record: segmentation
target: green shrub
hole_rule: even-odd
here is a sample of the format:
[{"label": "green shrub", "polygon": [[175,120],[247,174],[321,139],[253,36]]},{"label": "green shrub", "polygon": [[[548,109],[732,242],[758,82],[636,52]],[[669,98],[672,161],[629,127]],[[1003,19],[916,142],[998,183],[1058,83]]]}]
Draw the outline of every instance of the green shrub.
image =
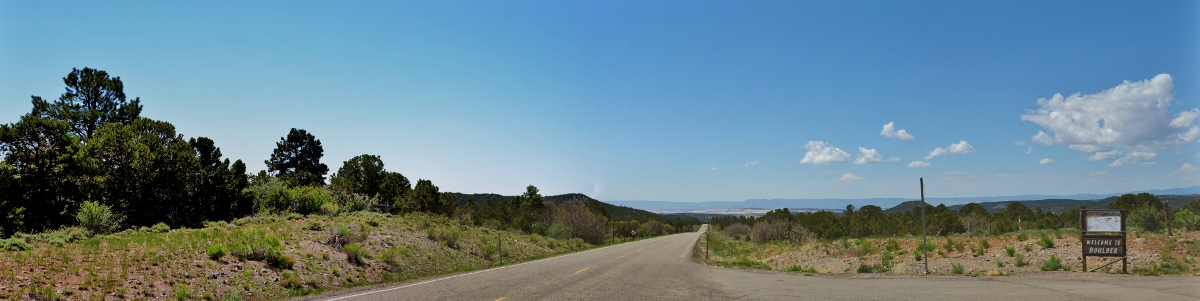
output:
[{"label": "green shrub", "polygon": [[306,230],[315,231],[320,231],[324,229],[324,226],[318,221],[314,220],[310,220],[306,226],[305,228]]},{"label": "green shrub", "polygon": [[963,274],[963,268],[961,265],[952,263],[952,274]]},{"label": "green shrub", "polygon": [[96,234],[109,234],[114,232],[119,226],[122,219],[112,213],[111,207],[106,205],[102,205],[96,202],[90,201],[84,201],[81,205],[75,217],[81,226]]},{"label": "green shrub", "polygon": [[922,252],[921,252],[918,250],[914,250],[913,254],[914,260],[919,261],[923,260],[922,256]]},{"label": "green shrub", "polygon": [[335,197],[343,212],[355,212],[371,210],[380,200],[374,196],[367,196],[360,194],[350,193],[348,194],[340,194]]},{"label": "green shrub", "polygon": [[885,244],[885,249],[888,251],[897,251],[900,247],[898,242],[894,239],[888,239],[886,243]]},{"label": "green shrub", "polygon": [[1019,267],[1023,267],[1026,265],[1023,254],[1017,254],[1015,257],[1014,262],[1014,266]]},{"label": "green shrub", "polygon": [[0,239],[0,249],[11,251],[21,251],[28,250],[31,248],[28,244],[24,239],[20,238],[11,238],[7,239]]},{"label": "green shrub", "polygon": [[291,271],[282,271],[280,279],[281,284],[284,288],[293,289],[300,289],[304,287],[304,284],[301,280],[299,276],[295,273]]},{"label": "green shrub", "polygon": [[323,215],[330,216],[332,217],[335,216],[339,213],[339,206],[335,203],[329,202],[331,203],[326,203],[321,205],[320,209]]},{"label": "green shrub", "polygon": [[726,268],[727,267],[742,266],[756,268],[760,268],[770,270],[770,266],[764,263],[757,261],[744,258],[741,258],[736,260],[725,263]]},{"label": "green shrub", "polygon": [[980,239],[979,245],[984,249],[986,250],[986,249],[990,248],[990,243],[988,239],[984,238],[985,239]]},{"label": "green shrub", "polygon": [[[380,260],[392,267],[396,267],[400,266],[404,257],[409,255],[412,251],[408,247],[395,246],[384,250],[380,255]],[[486,247],[484,252],[487,252]]]},{"label": "green shrub", "polygon": [[171,228],[167,224],[160,222],[149,228],[150,232],[157,233],[161,233],[168,232]]},{"label": "green shrub", "polygon": [[1060,260],[1057,256],[1052,255],[1040,268],[1043,271],[1054,271],[1062,269],[1062,266]]},{"label": "green shrub", "polygon": [[453,230],[446,229],[446,230],[435,228],[429,228],[427,231],[427,237],[432,240],[438,241],[450,248],[458,248],[457,242],[461,236],[461,232]]},{"label": "green shrub", "polygon": [[1028,239],[1028,237],[1026,233],[1019,233],[1017,236],[1017,240],[1020,241],[1024,241]]},{"label": "green shrub", "polygon": [[177,300],[184,300],[190,298],[194,293],[190,288],[183,284],[176,284],[173,288],[174,295]]},{"label": "green shrub", "polygon": [[218,260],[226,254],[226,250],[224,246],[217,244],[219,245],[211,245],[206,248],[207,253],[210,259],[214,260]]},{"label": "green shrub", "polygon": [[1028,252],[1032,251],[1032,246],[1030,245],[1026,245],[1023,247],[1024,251]]},{"label": "green shrub", "polygon": [[1148,232],[1159,232],[1165,230],[1164,214],[1162,210],[1156,210],[1152,206],[1131,210],[1129,213],[1129,225],[1141,231]]},{"label": "green shrub", "polygon": [[295,213],[304,214],[319,213],[323,204],[330,203],[334,201],[330,195],[320,188],[311,186],[305,186],[287,190],[287,196],[294,202],[296,210]]},{"label": "green shrub", "polygon": [[1005,263],[1003,261],[999,261],[999,259],[996,263],[997,267],[1004,267]]},{"label": "green shrub", "polygon": [[1042,234],[1040,240],[1036,243],[1044,249],[1047,248],[1053,248],[1054,246],[1054,240],[1045,234]]},{"label": "green shrub", "polygon": [[283,269],[292,269],[295,263],[295,259],[288,255],[282,254],[281,250],[275,249],[269,249],[266,253],[265,259],[268,265],[276,268]]},{"label": "green shrub", "polygon": [[887,272],[887,267],[880,265],[874,265],[860,264],[856,271],[858,273],[880,273]]},{"label": "green shrub", "polygon": [[573,234],[570,228],[567,227],[566,224],[560,221],[555,221],[546,231],[546,236],[558,239],[562,239],[565,240],[570,238]]},{"label": "green shrub", "polygon": [[359,243],[355,242],[346,245],[342,247],[342,251],[347,255],[347,259],[350,263],[358,265],[362,265],[364,262],[364,257],[366,257],[366,251]]}]

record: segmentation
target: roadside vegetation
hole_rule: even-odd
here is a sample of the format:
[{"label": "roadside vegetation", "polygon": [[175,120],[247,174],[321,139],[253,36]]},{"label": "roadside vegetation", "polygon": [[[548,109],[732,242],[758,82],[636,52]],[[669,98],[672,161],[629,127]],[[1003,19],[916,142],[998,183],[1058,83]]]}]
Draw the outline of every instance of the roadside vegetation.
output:
[{"label": "roadside vegetation", "polygon": [[[865,206],[857,211],[850,205],[842,215],[826,212],[792,214],[786,209],[773,210],[761,217],[714,217],[711,222],[711,235],[706,235],[697,246],[697,259],[705,261],[704,247],[708,247],[707,263],[720,266],[756,268],[810,273],[872,273],[917,274],[923,271],[926,258],[933,273],[980,276],[1081,270],[1078,210],[1072,210],[1060,215],[1032,209],[1014,201],[1001,213],[989,213],[979,204],[968,204],[955,212],[942,205],[925,207],[929,225],[928,245],[921,241],[919,206],[907,212],[885,213],[877,206]],[[1129,234],[1130,273],[1142,275],[1200,275],[1200,265],[1195,261],[1200,252],[1200,233],[1193,222],[1192,212],[1200,208],[1200,200],[1169,212],[1154,195],[1144,193],[1123,195],[1109,207],[1130,209]],[[1174,236],[1165,235],[1165,211],[1171,213]],[[1110,262],[1112,258],[1091,257],[1088,266],[1094,268]],[[1120,273],[1119,265],[1100,268],[1101,272]]]},{"label": "roadside vegetation", "polygon": [[186,138],[168,122],[142,117],[142,99],[124,95],[122,79],[99,69],[73,69],[63,80],[67,91],[55,100],[31,97],[32,109],[17,122],[0,125],[0,271],[0,299],[183,299],[262,300],[489,267],[501,259],[520,261],[592,247],[628,238],[635,229],[641,238],[695,230],[695,218],[671,217],[605,204],[581,194],[544,198],[533,184],[518,196],[477,199],[470,195],[443,192],[429,179],[412,182],[400,172],[387,170],[379,156],[363,154],[343,162],[334,174],[322,161],[324,147],[314,134],[294,127],[279,139],[263,170],[249,175],[243,161],[224,158],[215,141],[204,137]]}]

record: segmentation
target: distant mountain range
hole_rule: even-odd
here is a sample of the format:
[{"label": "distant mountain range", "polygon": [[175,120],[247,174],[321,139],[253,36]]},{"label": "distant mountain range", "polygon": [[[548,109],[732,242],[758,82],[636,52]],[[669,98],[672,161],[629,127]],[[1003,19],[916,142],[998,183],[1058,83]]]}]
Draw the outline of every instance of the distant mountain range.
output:
[{"label": "distant mountain range", "polygon": [[[610,204],[663,213],[748,209],[758,209],[767,210],[781,208],[788,208],[793,211],[830,210],[842,210],[848,205],[853,205],[857,208],[867,205],[874,205],[883,208],[893,208],[907,201],[914,201],[916,198],[875,198],[853,199],[751,199],[743,201],[688,202],[650,201],[639,200],[605,201]],[[926,202],[932,205],[944,204],[953,208],[969,203],[1002,203],[1006,206],[1009,201],[1037,201],[1046,202],[1046,207],[1072,207],[1096,205],[1095,202],[1083,203],[1078,201],[1093,201],[1111,198],[1115,201],[1115,197],[1128,193],[1148,192],[1157,195],[1200,195],[1200,186],[1193,187],[1103,194],[1049,195],[1023,195],[982,197],[926,198]],[[1173,206],[1177,205],[1175,201],[1171,201]]]}]

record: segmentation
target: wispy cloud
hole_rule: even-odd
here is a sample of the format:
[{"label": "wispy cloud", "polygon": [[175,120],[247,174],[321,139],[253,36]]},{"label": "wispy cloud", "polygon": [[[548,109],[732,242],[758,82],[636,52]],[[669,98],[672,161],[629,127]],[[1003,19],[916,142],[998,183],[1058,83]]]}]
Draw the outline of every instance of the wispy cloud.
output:
[{"label": "wispy cloud", "polygon": [[896,130],[895,127],[894,122],[889,122],[883,126],[883,127],[879,135],[891,138],[895,138],[899,139],[903,141],[910,141],[916,138],[905,130],[903,129]]},{"label": "wispy cloud", "polygon": [[1153,152],[1141,152],[1135,151],[1120,159],[1118,159],[1108,166],[1115,167],[1137,164],[1156,164],[1157,153]]},{"label": "wispy cloud", "polygon": [[1174,171],[1168,174],[1167,177],[1173,179],[1188,180],[1196,178],[1200,175],[1200,168],[1195,167],[1188,163],[1184,163],[1178,168]]},{"label": "wispy cloud", "polygon": [[759,162],[760,161],[755,160],[755,161],[745,163],[743,166],[746,167],[757,166]]},{"label": "wispy cloud", "polygon": [[1108,173],[1105,171],[1096,171],[1089,174],[1093,176],[1101,175],[1105,175]]},{"label": "wispy cloud", "polygon": [[960,142],[952,144],[945,148],[937,148],[929,153],[925,158],[925,160],[930,160],[930,159],[948,154],[958,155],[967,154],[975,152],[975,149],[968,143],[964,140],[960,140]]},{"label": "wispy cloud", "polygon": [[855,159],[854,164],[866,164],[880,162],[895,162],[901,159],[897,157],[892,157],[885,160],[875,149],[870,149],[859,147],[860,155],[859,157]]},{"label": "wispy cloud", "polygon": [[1097,152],[1086,160],[1093,161],[1099,161],[1108,160],[1117,157],[1120,153],[1116,150],[1105,152]]},{"label": "wispy cloud", "polygon": [[841,178],[834,180],[834,182],[846,182],[864,180],[864,179],[855,175],[851,173],[844,173]]},{"label": "wispy cloud", "polygon": [[800,162],[802,164],[817,164],[815,165],[827,164],[846,161],[850,158],[850,154],[844,151],[822,141],[810,141],[804,146],[808,151]]},{"label": "wispy cloud", "polygon": [[1049,165],[1054,163],[1055,162],[1051,159],[1049,158],[1045,158],[1041,160],[1040,159],[1039,164],[1044,165]]},{"label": "wispy cloud", "polygon": [[906,165],[910,168],[923,168],[928,167],[931,165],[929,163],[922,161],[914,161]]}]

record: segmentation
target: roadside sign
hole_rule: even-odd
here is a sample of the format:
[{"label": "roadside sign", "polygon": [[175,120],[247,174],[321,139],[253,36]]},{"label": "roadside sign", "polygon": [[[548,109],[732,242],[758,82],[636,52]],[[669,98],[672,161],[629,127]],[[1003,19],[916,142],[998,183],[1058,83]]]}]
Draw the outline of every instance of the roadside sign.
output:
[{"label": "roadside sign", "polygon": [[1125,236],[1087,236],[1083,238],[1083,255],[1088,256],[1117,257],[1125,257]]},{"label": "roadside sign", "polygon": [[[1081,208],[1080,213],[1081,239],[1083,270],[1088,273],[1087,262],[1087,257],[1120,257],[1122,264],[1122,273],[1128,273],[1126,234],[1126,213],[1125,209],[1115,210],[1092,210]],[[1114,261],[1096,268],[1097,269],[1116,263],[1118,261]]]}]

